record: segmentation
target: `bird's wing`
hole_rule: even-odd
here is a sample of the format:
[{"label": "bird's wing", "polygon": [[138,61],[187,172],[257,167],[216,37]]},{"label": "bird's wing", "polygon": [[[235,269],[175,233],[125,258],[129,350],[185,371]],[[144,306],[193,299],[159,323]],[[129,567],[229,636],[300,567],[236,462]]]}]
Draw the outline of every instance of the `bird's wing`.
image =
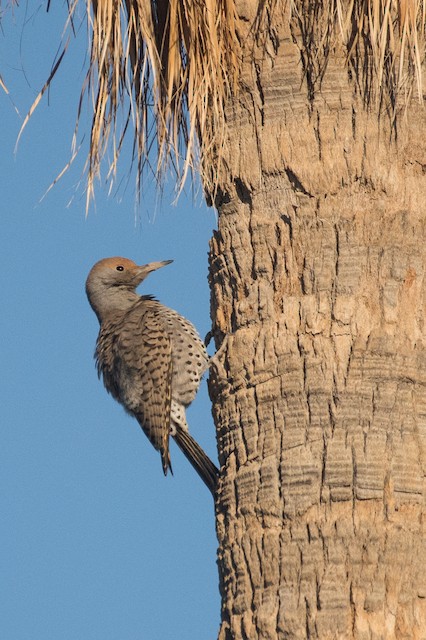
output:
[{"label": "bird's wing", "polygon": [[117,333],[114,343],[114,368],[119,378],[118,382],[123,396],[124,404],[129,412],[134,415],[152,444],[161,454],[164,474],[171,467],[169,453],[172,361],[170,340],[159,319],[154,303],[144,301],[135,305],[125,316],[122,321],[122,326]]}]

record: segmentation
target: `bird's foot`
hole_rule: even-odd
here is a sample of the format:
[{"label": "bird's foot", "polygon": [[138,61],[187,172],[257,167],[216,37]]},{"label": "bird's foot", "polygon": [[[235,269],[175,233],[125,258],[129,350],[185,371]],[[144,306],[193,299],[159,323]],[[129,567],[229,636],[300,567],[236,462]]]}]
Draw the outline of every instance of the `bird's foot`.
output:
[{"label": "bird's foot", "polygon": [[206,335],[204,339],[204,343],[206,348],[208,347],[213,337],[213,332],[210,330]]},{"label": "bird's foot", "polygon": [[219,362],[220,357],[222,356],[228,345],[229,335],[231,334],[226,334],[224,339],[220,347],[213,356],[209,358],[209,360],[207,364],[207,368],[209,368],[213,365],[217,367]]}]

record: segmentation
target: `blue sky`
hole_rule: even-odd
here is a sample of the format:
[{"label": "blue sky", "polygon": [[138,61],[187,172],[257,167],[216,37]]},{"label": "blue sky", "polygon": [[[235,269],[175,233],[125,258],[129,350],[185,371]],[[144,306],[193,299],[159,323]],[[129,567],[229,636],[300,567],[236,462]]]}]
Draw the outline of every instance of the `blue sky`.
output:
[{"label": "blue sky", "polygon": [[[171,188],[158,200],[152,185],[142,196],[141,207],[135,211],[133,182],[109,198],[101,185],[97,188],[96,203],[85,217],[85,193],[80,183],[84,154],[44,200],[39,199],[68,160],[84,66],[86,47],[84,28],[73,42],[52,86],[24,131],[16,156],[13,149],[24,116],[47,77],[59,45],[66,10],[62,3],[52,3],[52,10],[46,15],[44,2],[31,15],[23,4],[4,18],[0,38],[0,72],[11,94],[0,93],[2,123],[0,127],[1,225],[0,241],[3,266],[0,356],[2,365],[1,403],[0,493],[1,527],[0,637],[6,640],[162,640],[215,638],[219,627],[219,603],[213,500],[175,445],[171,445],[174,477],[163,478],[159,454],[155,452],[138,426],[106,393],[96,375],[92,356],[99,325],[85,298],[84,285],[89,268],[100,258],[120,254],[142,263],[172,258],[175,263],[151,275],[141,287],[141,293],[151,293],[192,320],[203,337],[209,329],[208,241],[216,222],[214,211],[188,193],[173,207]],[[213,423],[205,382],[188,415],[191,431],[213,459],[217,460]]]}]

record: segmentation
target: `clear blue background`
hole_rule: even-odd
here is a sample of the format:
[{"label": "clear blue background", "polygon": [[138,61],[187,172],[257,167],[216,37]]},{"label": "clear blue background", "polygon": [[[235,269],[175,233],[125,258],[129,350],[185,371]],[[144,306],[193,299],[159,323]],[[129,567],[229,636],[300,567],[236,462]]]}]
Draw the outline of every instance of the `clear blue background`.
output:
[{"label": "clear blue background", "polygon": [[[136,211],[133,179],[108,198],[104,186],[98,185],[95,202],[86,220],[84,184],[81,180],[85,149],[67,174],[40,203],[43,194],[68,160],[81,85],[84,79],[87,45],[85,28],[71,41],[65,60],[23,134],[16,156],[13,150],[24,116],[48,76],[59,45],[67,11],[63,3],[53,2],[49,13],[45,13],[46,3],[23,5],[3,17],[0,39],[0,73],[11,94],[0,91],[1,124],[0,135],[2,306],[0,317],[1,400],[0,497],[1,526],[0,637],[5,640],[201,640],[217,636],[220,604],[218,590],[213,501],[174,443],[171,450],[175,477],[163,477],[160,459],[136,423],[108,396],[97,378],[92,357],[98,329],[97,321],[87,302],[83,286],[92,263],[105,256],[122,255],[143,263],[153,260],[174,259],[174,263],[149,277],[140,292],[151,293],[192,320],[203,337],[209,329],[208,241],[216,222],[214,212],[203,205],[201,195],[183,194],[176,206],[171,206],[173,184],[170,180],[162,199],[157,197],[151,183]],[[215,461],[217,456],[210,406],[205,382],[187,417],[193,434]],[[126,176],[128,156],[122,164],[122,176]]]}]

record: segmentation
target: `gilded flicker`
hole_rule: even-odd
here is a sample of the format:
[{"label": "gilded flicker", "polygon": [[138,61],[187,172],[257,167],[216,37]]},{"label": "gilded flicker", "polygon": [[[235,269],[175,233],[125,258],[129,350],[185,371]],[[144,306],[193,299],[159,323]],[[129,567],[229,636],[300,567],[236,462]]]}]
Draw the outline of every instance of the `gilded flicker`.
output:
[{"label": "gilded flicker", "polygon": [[91,306],[98,318],[100,325],[95,354],[98,374],[102,379],[107,390],[136,419],[154,447],[160,452],[164,474],[172,470],[169,451],[169,435],[173,436],[177,444],[210,490],[214,495],[219,471],[188,432],[185,410],[195,397],[203,374],[207,368],[209,359],[204,345],[193,325],[175,311],[163,305],[152,296],[136,294],[136,287],[152,272],[173,261],[155,262],[139,266],[129,259],[114,257],[101,260],[92,267],[86,282],[86,292]]}]

